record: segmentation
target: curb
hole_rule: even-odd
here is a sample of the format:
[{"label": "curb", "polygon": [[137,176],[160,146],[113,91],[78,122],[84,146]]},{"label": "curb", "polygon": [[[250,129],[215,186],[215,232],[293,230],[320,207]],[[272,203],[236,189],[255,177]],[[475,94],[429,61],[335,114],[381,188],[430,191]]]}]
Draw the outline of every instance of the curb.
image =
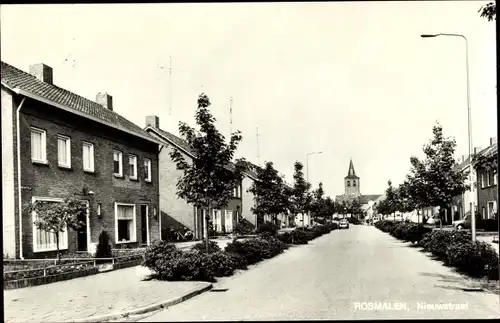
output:
[{"label": "curb", "polygon": [[164,301],[158,303],[135,309],[123,312],[110,314],[91,317],[86,318],[82,319],[71,320],[71,322],[77,322],[81,323],[86,322],[99,322],[116,320],[120,319],[134,315],[137,315],[155,311],[162,308],[166,308],[180,303],[209,290],[213,288],[213,284],[209,284],[203,287],[198,288],[182,296],[177,297]]}]

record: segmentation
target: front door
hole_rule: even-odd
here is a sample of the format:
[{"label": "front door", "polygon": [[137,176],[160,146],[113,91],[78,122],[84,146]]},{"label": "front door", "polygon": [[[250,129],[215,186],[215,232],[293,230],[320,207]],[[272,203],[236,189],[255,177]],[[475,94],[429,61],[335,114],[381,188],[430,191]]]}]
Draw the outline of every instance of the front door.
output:
[{"label": "front door", "polygon": [[89,206],[87,201],[87,212],[84,214],[80,214],[78,217],[78,221],[83,224],[77,231],[77,251],[81,251],[84,252],[88,251],[88,229],[89,225],[88,221],[90,220],[88,218]]},{"label": "front door", "polygon": [[146,205],[141,205],[140,208],[141,214],[140,212],[141,220],[141,243],[144,244],[148,244],[148,219],[147,215],[148,211],[148,206]]}]

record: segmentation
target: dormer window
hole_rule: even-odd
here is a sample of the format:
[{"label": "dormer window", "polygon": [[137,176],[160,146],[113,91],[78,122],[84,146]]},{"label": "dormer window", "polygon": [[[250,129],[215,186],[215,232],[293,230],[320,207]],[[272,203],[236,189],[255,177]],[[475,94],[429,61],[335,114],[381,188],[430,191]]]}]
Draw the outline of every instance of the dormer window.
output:
[{"label": "dormer window", "polygon": [[348,179],[347,183],[347,187],[350,187],[350,181]]}]

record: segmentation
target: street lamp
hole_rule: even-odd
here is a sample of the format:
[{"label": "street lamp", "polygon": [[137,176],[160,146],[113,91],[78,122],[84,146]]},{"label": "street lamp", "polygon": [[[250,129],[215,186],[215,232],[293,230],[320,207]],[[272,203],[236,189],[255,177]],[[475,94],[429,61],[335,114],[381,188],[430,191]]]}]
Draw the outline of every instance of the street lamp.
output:
[{"label": "street lamp", "polygon": [[[306,182],[309,182],[308,173],[308,160],[310,155],[318,154],[322,154],[323,152],[324,151],[321,151],[317,152],[311,152],[306,154]],[[304,228],[304,219],[302,219],[302,225]],[[308,216],[310,215],[308,210]],[[310,222],[310,219],[309,220]]]},{"label": "street lamp", "polygon": [[444,36],[459,37],[465,39],[465,48],[466,70],[467,94],[468,123],[468,144],[469,166],[469,181],[471,192],[471,203],[470,207],[471,217],[471,225],[472,241],[474,242],[476,239],[476,235],[475,212],[474,207],[475,203],[474,198],[474,190],[472,178],[472,158],[471,154],[472,150],[472,133],[471,114],[470,93],[469,70],[468,47],[468,40],[464,35],[458,34],[439,33],[437,34],[422,34],[421,37],[424,38],[432,38],[440,36]]}]

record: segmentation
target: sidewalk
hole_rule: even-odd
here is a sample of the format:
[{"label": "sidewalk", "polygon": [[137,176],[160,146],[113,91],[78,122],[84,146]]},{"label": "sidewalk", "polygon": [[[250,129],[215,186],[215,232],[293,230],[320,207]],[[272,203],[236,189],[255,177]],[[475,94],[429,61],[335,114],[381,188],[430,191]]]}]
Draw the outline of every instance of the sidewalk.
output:
[{"label": "sidewalk", "polygon": [[146,267],[137,266],[131,268],[123,269],[71,280],[33,287],[4,291],[4,302],[5,322],[63,322],[86,319],[91,317],[123,313],[136,309],[142,308],[184,296],[207,287],[211,284],[200,282],[177,282],[151,281],[142,281],[150,272]]},{"label": "sidewalk", "polygon": [[493,236],[476,236],[477,241],[487,242],[488,243],[496,250],[497,254],[499,254],[499,244],[497,243],[493,243]]}]

